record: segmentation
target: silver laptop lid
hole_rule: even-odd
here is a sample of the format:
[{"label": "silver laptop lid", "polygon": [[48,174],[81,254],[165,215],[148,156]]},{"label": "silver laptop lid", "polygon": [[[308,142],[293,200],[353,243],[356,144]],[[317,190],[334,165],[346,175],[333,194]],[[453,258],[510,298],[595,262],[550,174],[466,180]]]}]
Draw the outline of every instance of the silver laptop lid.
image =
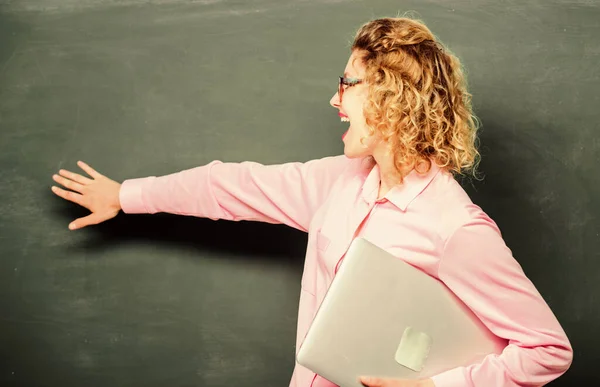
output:
[{"label": "silver laptop lid", "polygon": [[297,362],[340,386],[363,386],[357,379],[362,375],[407,379],[415,379],[429,377],[448,369],[477,362],[490,353],[500,353],[507,343],[491,333],[471,311],[441,282],[362,238],[357,238],[352,243],[310,327],[297,355]]}]

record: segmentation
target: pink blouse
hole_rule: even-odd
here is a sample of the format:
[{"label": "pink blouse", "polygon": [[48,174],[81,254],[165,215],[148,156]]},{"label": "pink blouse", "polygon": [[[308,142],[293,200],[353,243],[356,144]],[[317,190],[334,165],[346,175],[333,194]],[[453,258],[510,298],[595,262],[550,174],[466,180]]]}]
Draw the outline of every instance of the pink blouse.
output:
[{"label": "pink blouse", "polygon": [[[445,283],[481,320],[494,334],[509,341],[501,355],[489,355],[480,363],[448,370],[431,378],[437,387],[502,387],[546,384],[565,372],[572,362],[572,348],[559,322],[507,247],[496,224],[472,201],[450,173],[433,165],[429,172],[422,175],[414,171],[378,201],[379,166],[341,155],[303,162],[295,162],[278,165],[263,165],[254,162],[228,163],[214,161],[206,165],[164,176],[125,180],[121,186],[120,199],[124,213],[154,213],[161,212],[235,221],[248,220],[285,224],[308,233],[308,243],[301,285],[296,345],[298,349],[349,245],[354,237],[362,237]],[[330,382],[296,363],[289,387],[335,386]]]}]

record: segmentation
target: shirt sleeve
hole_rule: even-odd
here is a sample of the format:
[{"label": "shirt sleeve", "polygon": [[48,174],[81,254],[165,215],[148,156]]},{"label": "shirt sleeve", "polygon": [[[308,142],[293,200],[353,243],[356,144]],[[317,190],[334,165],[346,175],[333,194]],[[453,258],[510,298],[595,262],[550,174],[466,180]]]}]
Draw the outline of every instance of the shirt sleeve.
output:
[{"label": "shirt sleeve", "polygon": [[349,159],[342,155],[313,160],[304,163],[296,162],[274,165],[264,165],[254,162],[226,163],[216,160],[206,165],[159,177],[152,176],[143,178],[125,180],[121,186],[119,197],[123,213],[155,213],[160,212],[227,220],[250,220],[284,224],[307,232],[312,215],[326,199],[335,182],[348,164]]},{"label": "shirt sleeve", "polygon": [[478,364],[455,368],[432,377],[435,387],[495,387],[538,386],[546,384],[562,375],[569,367],[572,361],[572,348],[564,331],[551,310],[522,269],[503,240],[494,222],[488,218],[481,218],[459,227],[447,241],[439,269],[439,277],[481,320],[494,334],[508,340],[508,344],[501,354],[488,355]]}]

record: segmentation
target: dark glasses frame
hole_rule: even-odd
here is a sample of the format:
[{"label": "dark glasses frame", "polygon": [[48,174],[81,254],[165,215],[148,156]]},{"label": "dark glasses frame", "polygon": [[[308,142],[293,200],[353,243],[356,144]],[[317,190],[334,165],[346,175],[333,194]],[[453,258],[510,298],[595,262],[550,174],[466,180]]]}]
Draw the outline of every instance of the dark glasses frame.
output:
[{"label": "dark glasses frame", "polygon": [[341,76],[339,76],[338,94],[340,103],[341,103],[343,94],[345,89],[345,86],[348,87],[354,86],[363,82],[363,80],[362,79],[354,78],[349,78]]}]

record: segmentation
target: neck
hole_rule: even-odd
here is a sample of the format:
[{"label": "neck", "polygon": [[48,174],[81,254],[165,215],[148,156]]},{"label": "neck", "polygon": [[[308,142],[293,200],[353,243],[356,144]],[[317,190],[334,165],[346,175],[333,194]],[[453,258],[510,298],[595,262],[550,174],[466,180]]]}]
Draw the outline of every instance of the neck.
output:
[{"label": "neck", "polygon": [[393,155],[386,152],[379,152],[373,154],[373,158],[375,162],[379,168],[380,182],[378,198],[379,199],[385,196],[392,188],[400,183],[401,177],[394,165]]}]

